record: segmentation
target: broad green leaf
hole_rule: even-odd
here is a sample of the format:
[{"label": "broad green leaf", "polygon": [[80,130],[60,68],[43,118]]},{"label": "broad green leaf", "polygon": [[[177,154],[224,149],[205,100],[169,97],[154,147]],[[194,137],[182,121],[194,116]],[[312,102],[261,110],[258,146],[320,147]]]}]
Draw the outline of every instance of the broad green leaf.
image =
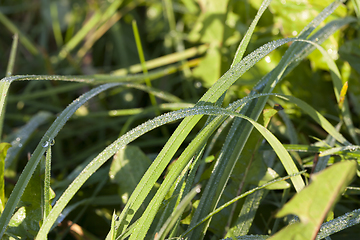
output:
[{"label": "broad green leaf", "polygon": [[208,49],[206,54],[205,56],[199,64],[193,71],[193,73],[194,77],[199,78],[203,81],[203,85],[208,88],[211,87],[216,80],[218,80],[221,75],[221,54],[220,49],[216,47],[213,47]]},{"label": "broad green leaf", "polygon": [[[41,170],[43,167],[39,165],[36,169],[25,190],[22,195],[20,200],[17,206],[18,209],[11,219],[11,220],[7,229],[7,233],[17,236],[22,239],[29,238],[33,240],[40,228],[40,223],[43,221],[42,190],[44,183],[44,174]],[[51,208],[50,202],[47,202],[47,207]]]},{"label": "broad green leaf", "polygon": [[[279,176],[276,171],[270,168],[268,168],[265,175],[261,180],[259,183],[259,185],[261,185],[265,184],[265,183],[270,181],[279,177]],[[266,187],[266,189],[270,190],[285,189],[290,187],[291,185],[285,181],[280,181]]]},{"label": "broad green leaf", "polygon": [[5,165],[5,161],[8,150],[11,146],[11,144],[7,143],[0,143],[0,213],[2,213],[4,209],[5,205],[5,181],[4,177]]},{"label": "broad green leaf", "polygon": [[192,31],[188,36],[194,40],[196,39],[204,43],[209,43],[210,45],[205,56],[198,66],[193,71],[194,76],[203,80],[205,87],[209,87],[219,79],[222,73],[222,57],[220,48],[223,44],[225,40],[224,37],[225,28],[227,28],[226,20],[227,18],[227,9],[229,0],[220,1],[214,0],[205,0],[200,2],[202,9],[201,14],[198,19]]},{"label": "broad green leaf", "polygon": [[289,214],[293,214],[298,216],[300,220],[300,223],[295,223],[288,226],[269,239],[274,240],[281,239],[302,239],[306,240],[315,238],[328,212],[334,205],[337,200],[356,174],[357,163],[354,161],[345,161],[336,164],[312,176],[312,181],[309,186],[296,195],[277,213],[276,217],[283,217]]},{"label": "broad green leaf", "polygon": [[128,198],[131,194],[137,185],[143,175],[151,163],[150,159],[143,153],[139,147],[129,145],[124,148],[120,149],[114,156],[110,169],[109,173],[110,179],[118,185],[118,192],[122,199],[124,204],[127,202]]},{"label": "broad green leaf", "polygon": [[[321,12],[321,10],[334,1],[332,0],[325,0],[320,2],[315,0],[305,0],[300,2],[295,0],[289,0],[285,1],[277,0],[272,3],[270,7],[274,15],[274,21],[282,27],[279,28],[283,36],[288,37],[292,37],[297,36],[300,31],[305,27],[307,23]],[[332,53],[332,58],[335,59],[337,58],[338,41],[340,38],[340,34],[334,34],[322,44],[325,49]],[[318,67],[322,69],[326,69],[326,63],[322,59],[321,54],[315,51],[309,55],[313,67]],[[345,6],[339,6],[329,18],[324,21],[327,22],[346,15],[346,10]]]}]

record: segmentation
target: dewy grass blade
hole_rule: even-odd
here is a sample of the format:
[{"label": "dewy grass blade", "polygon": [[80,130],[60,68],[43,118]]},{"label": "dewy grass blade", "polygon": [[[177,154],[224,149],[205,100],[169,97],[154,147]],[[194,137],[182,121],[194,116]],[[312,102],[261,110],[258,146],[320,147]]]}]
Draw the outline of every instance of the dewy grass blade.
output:
[{"label": "dewy grass blade", "polygon": [[[232,63],[231,67],[240,62],[245,52],[249,42],[257,23],[264,12],[268,6],[270,4],[271,0],[265,0],[261,5],[254,19],[246,33],[244,37],[239,45]],[[195,171],[197,170],[199,162],[198,164],[197,162],[196,169],[193,169],[192,174],[193,175],[191,179],[190,179],[186,182],[185,193],[185,194],[190,190],[186,190],[186,189],[190,189],[189,186],[192,186],[195,178]],[[217,101],[216,106],[219,102],[219,106],[223,100],[223,98],[225,93],[223,93],[223,97],[222,95]],[[202,156],[202,150],[197,153],[196,159],[200,158],[201,154]],[[212,118],[208,118],[206,125],[211,121],[214,119]],[[188,181],[191,180],[190,182]]]},{"label": "dewy grass blade", "polygon": [[263,189],[272,184],[289,179],[289,178],[297,176],[306,172],[307,171],[301,171],[282,178],[275,179],[262,185],[252,189],[236,197],[235,198],[219,207],[210,213],[191,228],[182,234],[182,238],[186,236],[197,227],[210,218],[225,208],[239,200],[259,190]]},{"label": "dewy grass blade", "polygon": [[[46,75],[21,75],[6,77],[0,80],[0,110],[1,114],[0,119],[0,137],[1,137],[4,113],[5,109],[5,104],[7,97],[8,90],[10,85],[13,81],[34,80],[56,80],[61,81],[82,82],[96,84],[104,83],[108,82],[112,82],[135,81],[140,81],[144,80],[145,76],[140,74],[133,76],[114,76],[110,75],[76,76],[68,76]],[[172,99],[172,101],[180,101],[179,99],[175,98],[168,94],[163,94],[159,92],[154,89],[149,89],[149,91],[161,98],[162,97],[169,99]],[[147,76],[151,79],[155,79],[170,73],[166,72],[165,74],[163,71],[156,71],[158,72],[151,73]],[[147,90],[147,87],[140,87],[139,85],[128,83],[124,83],[125,85],[132,86],[135,88]],[[59,91],[57,89],[53,91]],[[39,94],[43,95],[44,93]]]},{"label": "dewy grass blade", "polygon": [[[162,200],[165,196],[176,177],[186,164],[188,158],[192,156],[204,143],[204,142],[208,140],[203,138],[203,134],[198,134],[193,142],[197,144],[190,144],[181,156],[177,159],[176,163],[177,164],[173,166],[168,174],[168,176],[163,182],[154,198],[151,201],[148,208],[145,211],[142,216],[139,220],[136,228],[130,238],[130,240],[135,239],[143,239],[155,216],[157,211],[160,206]],[[292,159],[288,153],[278,140],[264,127],[253,120],[243,115],[233,112],[232,115],[230,110],[229,115],[235,116],[243,118],[250,122],[264,137],[271,145],[279,157],[289,175],[299,172]],[[291,179],[296,189],[301,189],[305,186],[303,181],[300,176],[296,176]],[[211,125],[216,121],[213,121],[203,129],[211,133],[215,130]],[[229,111],[228,109],[223,111]],[[185,152],[188,155],[184,155]]]},{"label": "dewy grass blade", "polygon": [[[245,116],[229,110],[211,106],[201,106],[165,114],[155,118],[135,128],[124,135],[110,145],[89,163],[81,173],[70,185],[56,203],[38,234],[36,239],[42,239],[46,236],[52,225],[56,220],[60,213],[82,185],[94,172],[114,154],[121,148],[140,136],[149,131],[169,122],[192,115],[221,115],[236,116],[244,118],[254,124],[255,126],[273,146],[275,146],[274,150],[278,153],[280,158],[288,158],[292,162],[291,158],[276,138],[266,129],[257,123]],[[292,173],[298,171],[286,163],[285,167],[290,166],[287,170]],[[298,178],[294,176],[293,180],[295,185],[297,185]],[[177,171],[174,167],[171,171]],[[169,175],[171,175],[170,171]]]},{"label": "dewy grass blade", "polygon": [[40,160],[47,148],[52,142],[58,133],[67,121],[74,113],[74,112],[88,100],[101,92],[106,90],[112,87],[118,86],[119,84],[112,83],[114,84],[105,84],[93,89],[86,93],[81,96],[68,106],[53,123],[43,137],[33,153],[30,159],[26,165],[15,186],[8,200],[4,210],[0,218],[0,238],[2,237],[6,229],[19,200],[33,173]]},{"label": "dewy grass blade", "polygon": [[[207,140],[206,135],[208,138],[210,134],[216,129],[218,125],[213,125],[216,121],[219,125],[224,119],[217,121],[219,119],[216,119],[209,124],[193,141],[189,146],[178,159],[173,167],[173,171],[170,172],[164,181],[159,190],[157,195],[155,196],[150,204],[149,211],[143,214],[144,217],[148,215],[153,217],[156,212],[158,207],[171,185],[174,180],[186,163],[188,158],[193,156],[197,150],[197,146],[192,146],[194,142],[200,146],[202,141]],[[314,115],[313,112],[315,113],[315,116],[319,115],[321,119],[321,122],[326,122],[327,124],[325,128],[328,131],[332,134],[336,135],[339,140],[341,137],[328,121],[323,117],[317,111],[313,109],[309,110],[303,106],[304,102],[296,98],[292,97],[292,102],[296,103],[300,106],[304,108],[305,112],[309,113],[310,115]],[[281,99],[289,100],[287,97],[279,94],[274,94],[271,93],[267,94],[259,94],[248,97],[244,99],[239,100],[232,104],[229,108],[236,109],[239,104],[243,104],[250,100],[254,98],[269,96],[275,96],[283,98]],[[289,174],[297,171],[295,165],[294,166],[290,157],[290,160],[286,160],[282,160],[282,161]],[[299,178],[299,182],[293,183],[298,191],[303,188],[304,185]],[[145,229],[146,223],[142,223],[140,218],[138,225],[141,229],[134,230],[137,232]],[[206,129],[213,127],[211,131]],[[284,159],[288,156],[283,156]],[[314,119],[317,120],[318,116]],[[187,150],[191,148],[191,151]],[[185,154],[187,154],[187,159]],[[284,154],[284,151],[281,152]],[[135,237],[142,238],[137,236]],[[148,221],[150,223],[152,222]]]},{"label": "dewy grass blade", "polygon": [[316,238],[317,240],[326,238],[327,237],[335,233],[355,225],[360,224],[360,209],[356,209],[356,210],[347,213],[343,215],[325,223],[323,223]]},{"label": "dewy grass blade", "polygon": [[[121,214],[118,229],[118,234],[125,230],[135,213],[158,178],[167,165],[171,158],[185,138],[198,121],[200,120],[201,116],[193,116],[195,117],[185,118],[175,131],[146,173],[132,194],[127,204]],[[200,100],[197,105],[198,106],[204,105],[206,103],[214,103],[238,78],[258,61],[273,50],[282,45],[293,40],[294,39],[284,39],[268,43],[251,53],[222,76],[205,94]],[[130,207],[134,214],[129,214],[128,211]]]},{"label": "dewy grass blade", "polygon": [[[243,122],[241,119],[235,119],[233,124],[225,141],[224,147],[221,151],[217,166],[214,170],[204,191],[198,207],[196,210],[189,227],[191,228],[193,224],[206,215],[215,208],[235,164],[242,151],[244,146],[248,139],[253,128],[253,126]],[[294,42],[286,52],[276,68],[258,83],[250,94],[254,94],[255,91],[266,93],[271,92],[279,81],[281,80],[285,70],[294,60],[294,56],[300,53],[307,48],[307,43],[302,43]],[[339,0],[331,4],[326,8],[304,28],[298,38],[303,39],[307,38],[310,33],[328,16],[333,12],[340,3]],[[247,107],[240,111],[252,119],[257,120],[267,100],[267,97],[255,101],[250,104],[256,104],[251,108]],[[192,232],[189,238],[202,239],[209,225],[210,220],[201,227]],[[298,187],[296,190],[301,191]]]},{"label": "dewy grass blade", "polygon": [[71,76],[60,76],[40,75],[18,75],[16,76],[11,76],[1,79],[0,84],[0,114],[1,112],[0,121],[0,138],[1,138],[3,126],[3,122],[5,107],[5,103],[7,99],[8,90],[10,86],[10,85],[13,81],[30,80],[53,80],[74,81],[89,81],[88,79],[84,79]]},{"label": "dewy grass blade", "polygon": [[51,189],[50,188],[51,168],[51,148],[53,143],[54,145],[54,142],[53,142],[51,143],[50,143],[46,152],[45,168],[44,187],[43,202],[43,219],[47,219],[45,218],[49,215],[50,209],[50,193]]}]

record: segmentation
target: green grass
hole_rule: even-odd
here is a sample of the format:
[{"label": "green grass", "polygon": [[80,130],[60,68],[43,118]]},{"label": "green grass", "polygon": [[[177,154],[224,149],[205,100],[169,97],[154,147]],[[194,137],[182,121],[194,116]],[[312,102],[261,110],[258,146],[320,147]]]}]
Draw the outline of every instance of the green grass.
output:
[{"label": "green grass", "polygon": [[325,1],[321,2],[307,1],[209,1],[205,4],[190,1],[121,1],[84,3],[59,1],[31,6],[24,3],[7,1],[0,9],[0,23],[7,29],[2,38],[2,62],[8,62],[7,67],[0,67],[4,77],[0,82],[0,131],[1,135],[0,230],[1,239],[181,239],[283,239],[292,235],[300,239],[342,238],[357,239],[357,228],[349,228],[359,223],[358,178],[358,168],[360,154],[358,120],[360,104],[358,26],[359,1]]}]

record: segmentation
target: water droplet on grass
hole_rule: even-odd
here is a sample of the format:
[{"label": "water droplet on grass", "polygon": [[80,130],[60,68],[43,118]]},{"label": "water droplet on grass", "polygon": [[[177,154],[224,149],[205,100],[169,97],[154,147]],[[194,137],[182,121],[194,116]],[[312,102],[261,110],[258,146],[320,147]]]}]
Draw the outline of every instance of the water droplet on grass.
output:
[{"label": "water droplet on grass", "polygon": [[42,143],[42,147],[47,148],[49,145],[50,144],[49,141],[44,141],[46,142]]}]

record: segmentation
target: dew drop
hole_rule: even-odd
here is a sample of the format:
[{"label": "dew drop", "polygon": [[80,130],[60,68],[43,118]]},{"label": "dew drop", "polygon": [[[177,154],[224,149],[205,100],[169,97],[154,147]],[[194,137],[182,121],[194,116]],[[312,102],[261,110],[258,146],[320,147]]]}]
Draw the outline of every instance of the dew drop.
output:
[{"label": "dew drop", "polygon": [[42,143],[42,147],[47,148],[49,145],[49,141],[44,141],[46,142]]},{"label": "dew drop", "polygon": [[269,63],[271,62],[271,58],[268,56],[266,56],[265,59],[266,62]]}]

